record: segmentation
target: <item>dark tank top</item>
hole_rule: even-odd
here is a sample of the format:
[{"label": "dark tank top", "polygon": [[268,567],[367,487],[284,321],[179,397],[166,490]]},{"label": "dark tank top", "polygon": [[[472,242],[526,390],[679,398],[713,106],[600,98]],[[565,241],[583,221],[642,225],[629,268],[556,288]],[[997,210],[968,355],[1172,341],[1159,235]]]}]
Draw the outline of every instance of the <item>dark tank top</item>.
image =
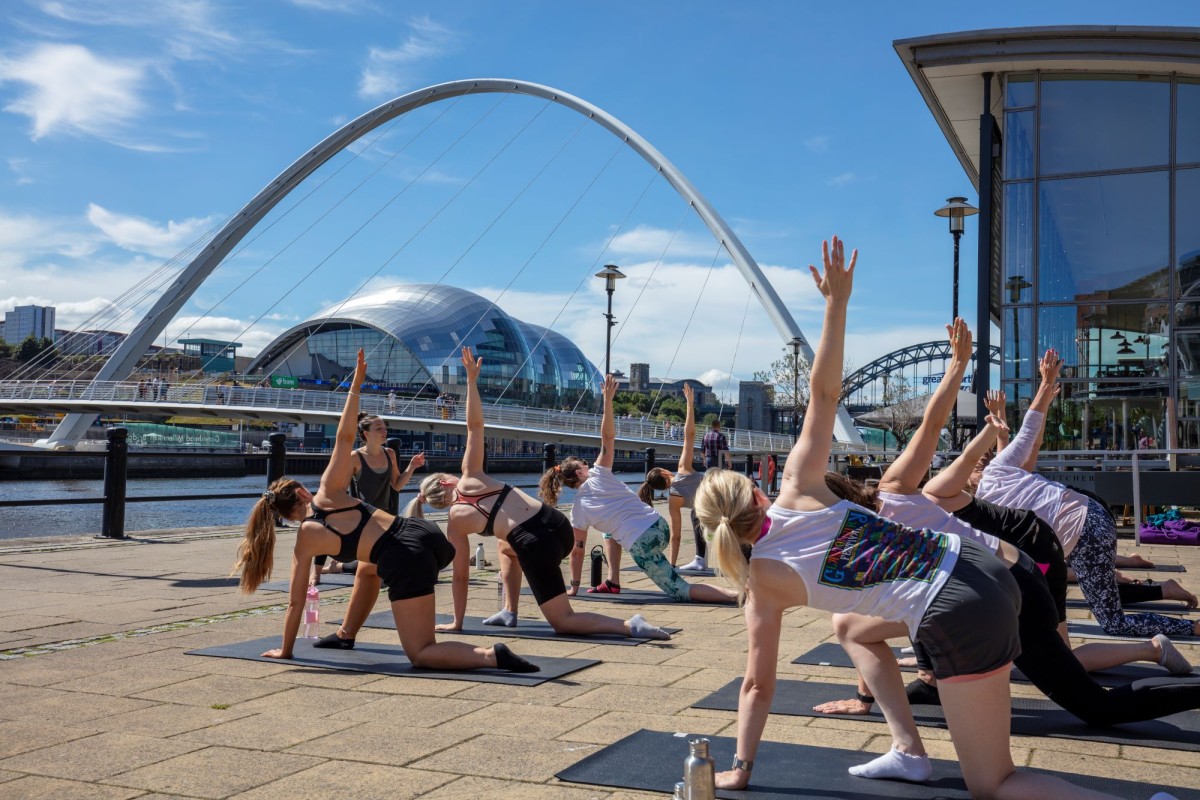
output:
[{"label": "dark tank top", "polygon": [[[504,484],[502,488],[479,495],[468,495],[455,490],[456,498],[451,505],[461,505],[470,507],[487,518],[483,530],[478,533],[482,536],[494,536],[493,526],[495,518],[504,501],[512,490],[512,485]],[[493,503],[490,512],[479,507],[479,501],[490,497],[498,497]]]},{"label": "dark tank top", "polygon": [[[353,506],[329,510],[321,509],[310,503],[310,514],[304,521],[315,521],[339,537],[340,543],[340,550],[333,557],[342,562],[356,560],[358,548],[363,531],[376,509],[362,501]],[[327,520],[329,515],[344,512],[351,510],[358,510],[361,516],[359,521],[355,528],[348,533],[343,533],[332,527]]]},{"label": "dark tank top", "polygon": [[392,465],[392,454],[386,448],[384,451],[387,462],[385,469],[381,472],[371,467],[367,462],[362,451],[355,451],[360,463],[359,473],[355,480],[357,497],[364,502],[376,508],[383,509],[396,516],[398,495],[391,487]]}]

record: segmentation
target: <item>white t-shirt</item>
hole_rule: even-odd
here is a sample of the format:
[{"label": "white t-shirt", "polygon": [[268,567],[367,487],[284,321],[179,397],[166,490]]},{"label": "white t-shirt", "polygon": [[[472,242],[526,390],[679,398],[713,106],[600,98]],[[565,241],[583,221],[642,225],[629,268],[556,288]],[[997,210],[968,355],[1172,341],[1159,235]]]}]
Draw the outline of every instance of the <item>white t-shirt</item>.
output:
[{"label": "white t-shirt", "polygon": [[836,613],[856,613],[905,623],[912,638],[931,601],[944,586],[956,562],[961,544],[957,534],[912,529],[844,500],[823,510],[806,512],[774,506],[767,512],[772,522],[767,534],[755,543],[752,559],[770,559],[785,562],[795,570],[805,585],[810,606]]},{"label": "white t-shirt", "polygon": [[594,466],[590,469],[588,479],[578,488],[571,509],[570,517],[573,527],[582,530],[592,527],[609,534],[627,550],[656,522],[662,518],[655,510],[643,503],[636,493],[614,475],[609,467]]},{"label": "white t-shirt", "polygon": [[925,495],[921,493],[910,495],[879,491],[880,515],[910,527],[957,534],[961,537],[973,539],[993,553],[999,549],[999,540],[996,536],[977,530],[943,509]]}]

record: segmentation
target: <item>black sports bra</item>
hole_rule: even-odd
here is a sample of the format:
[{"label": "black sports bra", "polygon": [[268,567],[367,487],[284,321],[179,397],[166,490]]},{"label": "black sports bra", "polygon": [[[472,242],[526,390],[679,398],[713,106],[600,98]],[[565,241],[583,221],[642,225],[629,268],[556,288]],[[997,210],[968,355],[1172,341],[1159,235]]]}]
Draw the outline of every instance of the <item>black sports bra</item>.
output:
[{"label": "black sports bra", "polygon": [[[470,507],[486,517],[486,523],[479,535],[486,536],[494,536],[493,526],[496,515],[508,495],[512,490],[512,486],[506,484],[500,489],[478,495],[468,495],[455,490],[456,498],[451,505],[462,505]],[[490,512],[486,512],[478,506],[479,501],[493,496],[498,496],[491,508]]]},{"label": "black sports bra", "polygon": [[[339,537],[340,541],[340,551],[333,556],[339,561],[352,561],[358,558],[357,553],[362,533],[376,509],[364,502],[360,502],[353,506],[337,509],[327,510],[318,508],[315,504],[310,502],[310,514],[304,521],[315,521]],[[327,520],[327,516],[351,510],[358,510],[361,517],[355,528],[350,533],[343,533],[332,527]]]}]

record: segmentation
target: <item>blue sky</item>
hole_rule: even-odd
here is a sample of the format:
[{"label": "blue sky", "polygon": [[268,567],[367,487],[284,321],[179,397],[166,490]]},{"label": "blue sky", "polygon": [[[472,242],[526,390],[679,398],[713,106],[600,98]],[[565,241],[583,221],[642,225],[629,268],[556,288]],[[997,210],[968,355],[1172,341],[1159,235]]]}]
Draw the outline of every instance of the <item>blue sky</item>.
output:
[{"label": "blue sky", "polygon": [[[447,80],[507,76],[552,86],[597,104],[635,129],[673,161],[736,229],[811,339],[819,335],[820,307],[805,266],[819,256],[820,239],[836,232],[862,254],[847,351],[856,366],[906,344],[938,337],[949,314],[951,237],[932,213],[949,195],[974,193],[891,46],[894,39],[979,28],[1061,24],[1200,25],[1200,9],[1175,2],[1077,2],[993,4],[744,2],[467,2],[449,3],[313,0],[230,2],[9,0],[0,13],[0,311],[28,301],[58,305],[60,328],[82,324],[128,330],[165,275],[163,264],[239,208],[304,151],[347,121],[402,93]],[[654,375],[745,378],[780,355],[781,342],[713,238],[668,186],[615,138],[566,109],[529,98],[487,94],[414,111],[335,158],[286,200],[198,292],[167,333],[237,338],[252,352],[298,320],[367,286],[443,281],[487,294],[514,316],[564,331],[598,363],[604,360],[601,281],[582,278],[607,262],[618,263],[630,275],[617,292],[614,364],[648,360]],[[963,244],[963,308],[973,312],[975,229],[970,223]]]}]

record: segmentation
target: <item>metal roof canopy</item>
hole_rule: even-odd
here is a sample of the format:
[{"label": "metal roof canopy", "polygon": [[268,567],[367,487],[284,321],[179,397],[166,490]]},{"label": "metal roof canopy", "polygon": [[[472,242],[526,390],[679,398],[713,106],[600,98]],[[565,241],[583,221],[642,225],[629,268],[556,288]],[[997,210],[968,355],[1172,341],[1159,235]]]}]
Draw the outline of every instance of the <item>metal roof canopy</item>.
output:
[{"label": "metal roof canopy", "polygon": [[979,122],[983,104],[983,73],[994,73],[991,112],[1003,130],[1003,100],[999,79],[1000,74],[1040,70],[1169,74],[1200,77],[1200,28],[1188,27],[1108,26],[1048,26],[981,30],[897,40],[892,44],[977,191],[979,187]]}]

